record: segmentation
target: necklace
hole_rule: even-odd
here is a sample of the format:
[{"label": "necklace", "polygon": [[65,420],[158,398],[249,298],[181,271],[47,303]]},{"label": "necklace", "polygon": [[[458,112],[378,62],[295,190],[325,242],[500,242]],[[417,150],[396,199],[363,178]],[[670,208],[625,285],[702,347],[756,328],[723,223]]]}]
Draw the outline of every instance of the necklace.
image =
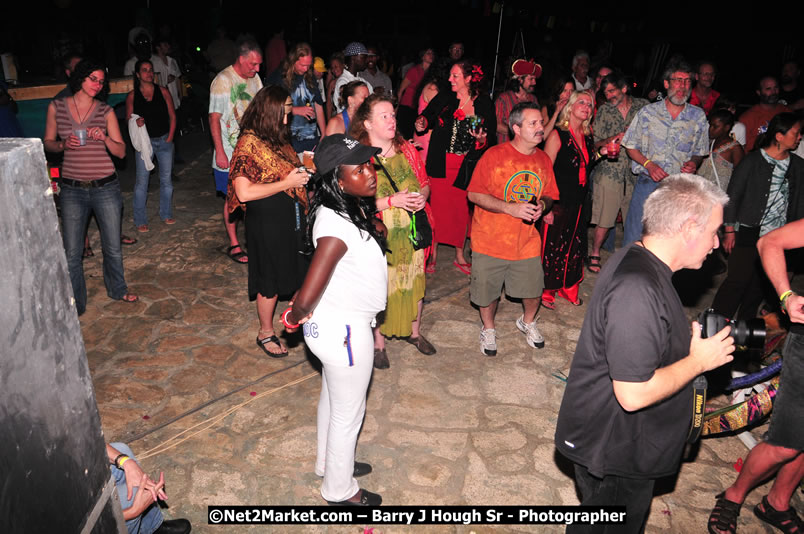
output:
[{"label": "necklace", "polygon": [[384,158],[389,158],[388,154],[394,149],[394,143],[392,139],[389,146],[385,151],[380,154],[380,156]]},{"label": "necklace", "polygon": [[94,107],[94,98],[91,104],[84,115],[81,115],[74,95],[73,97],[73,102],[76,112],[77,117],[78,115],[78,124],[82,124],[89,114]]}]

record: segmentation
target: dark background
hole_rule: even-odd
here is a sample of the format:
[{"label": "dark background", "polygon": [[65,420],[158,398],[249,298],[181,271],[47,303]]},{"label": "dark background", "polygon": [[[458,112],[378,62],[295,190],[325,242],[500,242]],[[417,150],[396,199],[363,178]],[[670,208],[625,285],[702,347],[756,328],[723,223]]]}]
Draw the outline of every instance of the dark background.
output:
[{"label": "dark background", "polygon": [[[128,57],[127,34],[133,26],[145,26],[155,35],[167,30],[184,70],[204,71],[202,55],[196,48],[204,50],[219,25],[225,26],[230,39],[249,31],[263,46],[277,29],[284,28],[287,42],[310,41],[315,54],[325,58],[353,40],[376,44],[397,67],[415,59],[418,49],[431,46],[443,57],[451,40],[463,40],[468,56],[480,61],[488,74],[493,70],[500,18],[493,1],[481,0],[375,2],[299,0],[276,1],[132,1],[119,3],[69,0],[16,1],[3,8],[0,26],[0,51],[16,55],[21,84],[29,86],[63,80],[57,59],[70,47],[106,62],[113,77],[122,74],[122,66]],[[690,9],[687,4],[677,8],[643,3],[638,10],[631,6],[578,4],[545,8],[533,2],[510,0],[504,3],[499,57],[502,69],[514,50],[520,56],[523,42],[526,57],[533,57],[544,66],[546,77],[569,71],[571,59],[577,49],[586,49],[594,59],[605,56],[639,82],[635,94],[641,94],[657,51],[662,50],[664,59],[679,53],[691,62],[706,58],[715,62],[720,72],[714,88],[737,96],[742,104],[754,104],[756,79],[767,73],[778,74],[784,60],[798,57],[802,33],[795,14],[785,15],[784,4],[773,4],[773,13],[762,13],[760,4],[753,4],[751,13],[727,15]]]}]

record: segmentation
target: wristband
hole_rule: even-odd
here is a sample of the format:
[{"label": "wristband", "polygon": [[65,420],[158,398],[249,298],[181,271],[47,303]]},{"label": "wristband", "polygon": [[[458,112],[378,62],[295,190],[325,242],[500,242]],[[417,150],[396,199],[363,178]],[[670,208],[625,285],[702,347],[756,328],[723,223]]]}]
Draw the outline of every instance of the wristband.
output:
[{"label": "wristband", "polygon": [[782,310],[786,313],[788,312],[786,302],[788,298],[794,294],[795,293],[791,290],[786,290],[780,297],[780,303]]},{"label": "wristband", "polygon": [[647,159],[642,165],[643,167],[647,168],[647,165],[653,161],[651,159]]},{"label": "wristband", "polygon": [[124,456],[121,460],[119,464],[119,469],[121,469],[122,470],[124,465],[127,461],[131,459],[130,457],[126,456]]},{"label": "wristband", "polygon": [[283,312],[281,316],[281,320],[284,326],[289,329],[295,329],[299,327],[300,325],[299,323],[293,324],[289,322],[288,317],[289,313],[292,311],[292,307],[287,309]]},{"label": "wristband", "polygon": [[475,149],[478,150],[479,150],[485,147],[487,143],[487,138],[481,145],[477,140],[475,143]]},{"label": "wristband", "polygon": [[388,198],[388,204],[389,208],[393,207],[392,200],[393,195],[389,195]]},{"label": "wristband", "polygon": [[112,463],[116,468],[122,469],[122,463],[120,463],[121,459],[123,462],[127,459],[129,459],[130,458],[126,455],[121,453],[116,457]]}]

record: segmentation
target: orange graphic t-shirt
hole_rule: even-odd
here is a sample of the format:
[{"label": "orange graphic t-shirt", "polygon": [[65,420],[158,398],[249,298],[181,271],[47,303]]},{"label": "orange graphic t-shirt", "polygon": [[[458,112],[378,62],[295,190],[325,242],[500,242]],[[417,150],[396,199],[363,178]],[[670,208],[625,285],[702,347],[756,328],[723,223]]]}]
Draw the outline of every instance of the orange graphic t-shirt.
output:
[{"label": "orange graphic t-shirt", "polygon": [[[559,193],[554,177],[552,163],[549,157],[540,149],[531,155],[522,154],[510,142],[489,148],[479,161],[472,176],[468,191],[492,196],[510,202],[527,202],[534,196],[558,199]],[[473,215],[471,241],[472,251],[502,259],[515,261],[541,256],[541,241],[538,229],[542,223],[528,224],[507,214],[491,212],[475,205]]]}]

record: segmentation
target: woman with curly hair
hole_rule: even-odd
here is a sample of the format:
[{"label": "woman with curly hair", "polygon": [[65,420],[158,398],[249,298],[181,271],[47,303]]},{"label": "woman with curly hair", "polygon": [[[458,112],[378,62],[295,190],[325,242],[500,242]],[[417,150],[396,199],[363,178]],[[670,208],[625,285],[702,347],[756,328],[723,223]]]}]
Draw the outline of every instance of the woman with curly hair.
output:
[{"label": "woman with curly hair", "polygon": [[268,356],[278,358],[287,355],[287,348],[282,345],[274,330],[273,319],[279,295],[290,297],[301,285],[307,266],[305,256],[300,253],[306,228],[307,196],[305,185],[310,177],[299,164],[298,157],[290,143],[289,123],[293,106],[289,94],[281,86],[266,86],[257,93],[244,114],[240,124],[241,133],[231,159],[227,200],[229,214],[241,206],[245,214],[246,237],[249,244],[248,281],[249,300],[255,301],[260,325],[256,343]]},{"label": "woman with curly hair", "polygon": [[394,336],[404,338],[426,356],[435,354],[436,349],[420,332],[421,319],[425,289],[425,260],[430,248],[415,250],[409,237],[412,214],[417,213],[416,217],[427,217],[428,207],[426,203],[430,193],[430,182],[416,149],[398,133],[392,100],[388,96],[375,94],[367,98],[358,110],[350,130],[351,135],[365,145],[380,148],[380,153],[374,158],[377,174],[376,206],[387,229],[388,248],[386,255],[388,266],[388,303],[381,326],[375,330],[374,366],[379,369],[389,368],[389,363],[385,348],[385,337]]},{"label": "woman with curly hair", "polygon": [[435,268],[437,244],[441,243],[456,247],[456,258],[453,265],[468,276],[471,272],[471,265],[467,262],[463,252],[469,223],[469,209],[466,191],[475,165],[486,148],[496,142],[496,114],[492,101],[480,88],[484,75],[481,67],[466,60],[458,60],[449,70],[449,83],[453,94],[446,92],[437,94],[416,120],[415,127],[419,134],[432,130],[426,165],[426,170],[431,179],[432,196],[431,202],[437,227],[434,234],[432,258],[427,272],[433,272]]},{"label": "woman with curly hair", "polygon": [[109,90],[106,68],[99,63],[86,59],[79,62],[71,75],[69,85],[74,95],[52,101],[48,108],[44,141],[44,148],[50,152],[64,152],[60,199],[64,247],[77,311],[80,316],[86,311],[87,293],[82,261],[86,228],[90,217],[93,212],[99,226],[102,245],[104,281],[109,298],[135,303],[139,297],[129,292],[125,281],[121,246],[122,198],[118,177],[109,153],[123,159],[126,151],[114,110],[105,103]]},{"label": "woman with curly hair", "polygon": [[554,309],[556,293],[577,307],[583,303],[579,295],[579,285],[582,280],[585,255],[582,236],[586,231],[586,225],[581,214],[588,191],[589,178],[592,166],[597,157],[590,125],[594,110],[594,97],[591,91],[577,91],[572,93],[566,105],[561,112],[556,127],[545,142],[545,151],[553,162],[555,178],[559,189],[559,199],[550,213],[543,218],[542,258],[545,281],[541,304],[548,309]]},{"label": "woman with curly hair", "polygon": [[301,288],[282,317],[285,327],[292,332],[303,323],[305,342],[322,364],[322,385],[317,414],[318,442],[315,472],[324,478],[320,494],[332,505],[376,506],[382,503],[382,496],[360,488],[355,478],[370,473],[372,468],[368,463],[354,462],[357,439],[365,414],[367,390],[373,368],[373,343],[372,328],[377,314],[385,308],[387,289],[386,245],[381,222],[375,216],[376,173],[370,160],[380,150],[362,144],[348,136],[337,134],[323,138],[315,153],[315,192],[310,208],[311,239],[315,249],[310,268]]},{"label": "woman with curly hair", "polygon": [[339,114],[334,115],[327,124],[325,135],[341,134],[346,133],[350,126],[351,121],[357,110],[363,102],[369,95],[369,91],[365,82],[361,80],[354,80],[341,87],[340,101],[347,104],[344,110]]}]

